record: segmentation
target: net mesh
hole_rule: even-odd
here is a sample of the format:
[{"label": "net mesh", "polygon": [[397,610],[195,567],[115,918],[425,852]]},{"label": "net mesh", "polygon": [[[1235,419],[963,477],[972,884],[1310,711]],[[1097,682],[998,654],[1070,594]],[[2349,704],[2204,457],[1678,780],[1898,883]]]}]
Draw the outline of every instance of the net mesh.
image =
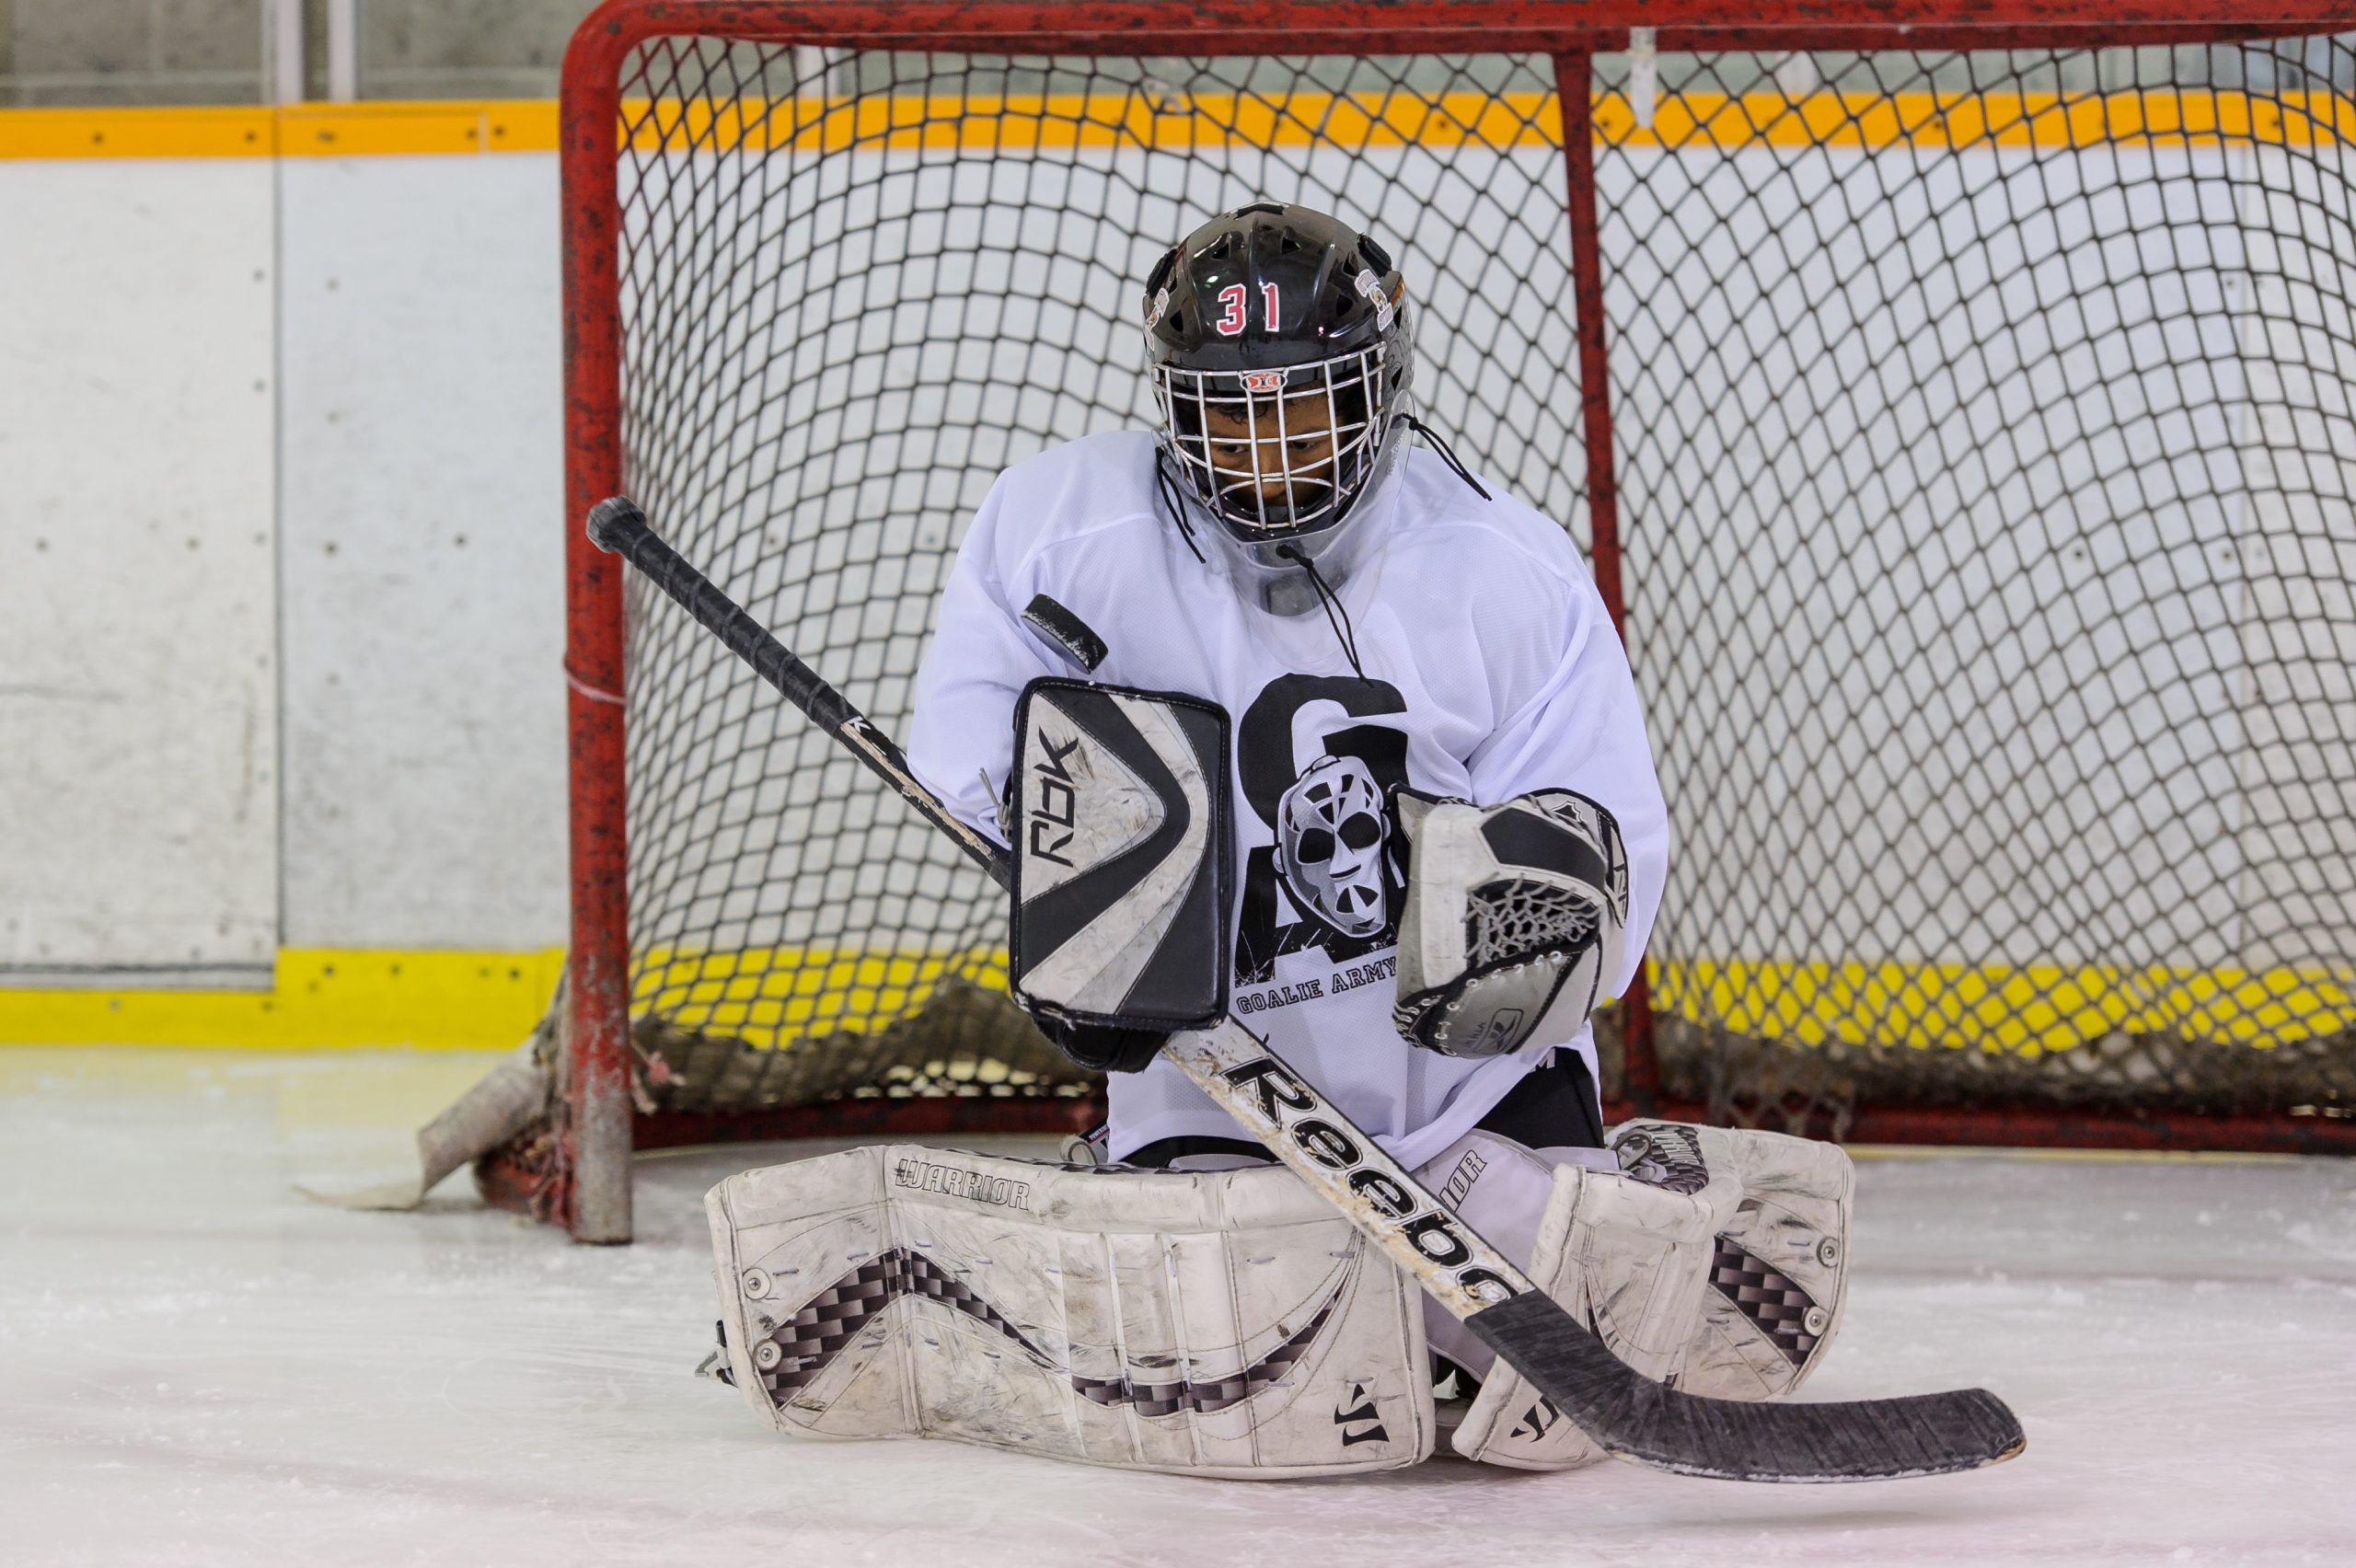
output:
[{"label": "net mesh", "polygon": [[[2346,1103],[2356,1078],[2356,607],[2355,64],[2346,40],[2303,40],[2130,52],[1664,57],[1649,87],[1602,62],[1594,102],[1600,234],[1631,645],[1678,846],[1649,954],[1668,1087],[1689,1095],[2175,1103],[2207,1109]],[[854,54],[679,37],[643,46],[628,69],[620,167],[626,483],[680,548],[890,732],[907,733],[913,674],[963,525],[999,469],[1058,440],[1153,421],[1138,335],[1138,282],[1170,241],[1216,212],[1264,197],[1319,206],[1377,235],[1408,271],[1423,413],[1477,469],[1589,540],[1567,204],[1553,62],[1538,57],[1138,60]],[[632,584],[629,607],[629,836],[633,1009],[654,1104],[792,1103],[832,1093],[1065,1094],[1082,1085],[1003,999],[1003,898],[687,618]]]},{"label": "net mesh", "polygon": [[2356,241],[2350,49],[2344,41],[2073,55],[1795,60],[1761,84],[1750,62],[1695,58],[1652,112],[1655,133],[1600,149],[1599,186],[1634,654],[1680,846],[1652,946],[1665,1082],[1686,1097],[2133,1105],[2228,1111],[2349,1102],[2356,1073]]}]

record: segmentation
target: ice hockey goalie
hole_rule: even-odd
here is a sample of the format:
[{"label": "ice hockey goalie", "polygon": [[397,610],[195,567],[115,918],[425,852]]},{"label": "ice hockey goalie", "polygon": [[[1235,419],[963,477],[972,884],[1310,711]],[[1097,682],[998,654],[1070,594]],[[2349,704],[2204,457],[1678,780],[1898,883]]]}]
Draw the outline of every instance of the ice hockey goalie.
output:
[{"label": "ice hockey goalie", "polygon": [[1156,427],[1101,433],[1040,452],[1001,473],[967,529],[919,674],[909,764],[958,817],[1016,851],[1015,991],[1057,1046],[1110,1077],[1108,1126],[1085,1159],[1049,1165],[905,1147],[858,1150],[736,1177],[710,1196],[728,1368],[751,1406],[777,1427],[822,1435],[941,1436],[1108,1465],[1257,1478],[1411,1465],[1439,1448],[1520,1469],[1567,1468],[1597,1452],[1264,1150],[1159,1052],[1167,1032],[1223,1013],[1244,1022],[1633,1366],[1689,1390],[1752,1399],[1795,1388],[1821,1360],[1842,1306],[1849,1171],[1839,1150],[1780,1136],[1648,1123],[1603,1127],[1591,1012],[1634,974],[1662,888],[1669,836],[1634,682],[1610,620],[1566,530],[1461,465],[1417,416],[1409,279],[1367,227],[1296,206],[1257,202],[1202,224],[1149,270],[1137,301]]}]

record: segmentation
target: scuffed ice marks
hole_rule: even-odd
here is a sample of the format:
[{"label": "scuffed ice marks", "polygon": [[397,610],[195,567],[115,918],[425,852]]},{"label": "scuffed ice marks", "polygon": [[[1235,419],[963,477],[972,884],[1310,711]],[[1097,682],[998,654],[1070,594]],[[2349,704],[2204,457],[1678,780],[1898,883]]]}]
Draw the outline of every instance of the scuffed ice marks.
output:
[{"label": "scuffed ice marks", "polygon": [[[1061,1364],[1033,1342],[975,1290],[919,1251],[897,1246],[859,1263],[767,1333],[753,1348],[754,1366],[773,1403],[787,1403],[850,1348],[881,1348],[884,1333],[866,1334],[895,1301],[912,1297],[930,1300],[1000,1333],[1040,1370],[1061,1376],[1084,1400],[1109,1408],[1128,1405],[1146,1417],[1215,1412],[1242,1402],[1278,1383],[1306,1355],[1333,1317],[1349,1282],[1346,1271],[1332,1286],[1306,1321],[1256,1358],[1239,1353],[1236,1371],[1202,1379],[1155,1375],[1169,1359],[1157,1357],[1151,1369],[1123,1365],[1114,1376],[1099,1378]],[[765,1297],[774,1286],[770,1276],[758,1269],[747,1271],[746,1294]]]}]

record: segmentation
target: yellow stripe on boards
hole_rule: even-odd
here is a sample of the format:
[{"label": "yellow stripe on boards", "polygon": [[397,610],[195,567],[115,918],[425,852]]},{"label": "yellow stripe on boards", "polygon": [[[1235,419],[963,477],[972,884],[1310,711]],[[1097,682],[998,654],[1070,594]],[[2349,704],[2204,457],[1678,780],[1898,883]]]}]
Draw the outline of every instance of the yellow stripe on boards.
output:
[{"label": "yellow stripe on boards", "polygon": [[1599,141],[1657,147],[1831,144],[1865,149],[1900,145],[1956,149],[1991,145],[2062,149],[2119,144],[2258,143],[2300,146],[2356,140],[2356,100],[2328,93],[2288,92],[2269,97],[2232,89],[2136,89],[2107,94],[1934,93],[1842,94],[1824,89],[1794,100],[1779,93],[1670,95],[1657,100],[1650,128],[1638,127],[1632,104],[1615,93],[1599,98],[1594,110]]},{"label": "yellow stripe on boards", "polygon": [[[853,147],[1024,153],[1063,148],[1330,145],[1346,151],[1394,146],[1559,148],[1562,124],[1554,95],[1541,93],[1201,93],[1172,98],[1145,91],[990,96],[872,95],[853,99],[633,100],[623,105],[633,147],[831,152]],[[1822,90],[1795,100],[1777,93],[1667,95],[1657,101],[1650,126],[1638,126],[1633,104],[1615,92],[1598,96],[1593,117],[1599,142],[1636,146],[1982,146],[2087,147],[2115,143],[2258,142],[2299,145],[2356,139],[2356,101],[2328,94],[2287,93],[2269,98],[2206,88],[2098,94],[1844,94]]]},{"label": "yellow stripe on boards", "polygon": [[[1741,1033],[1798,1044],[1867,1043],[1923,1049],[1972,1049],[2028,1056],[2063,1052],[2112,1033],[2150,1033],[2259,1049],[2356,1029],[2356,973],[2156,967],[2144,970],[1723,960],[1655,964],[1655,1007]],[[664,951],[641,965],[632,1010],[663,1015],[684,1027],[775,1045],[814,1034],[873,1032],[921,1003],[952,969],[952,955],[937,952],[781,948],[727,952]],[[996,989],[1005,986],[1007,955],[1002,949],[975,956],[957,972]]]},{"label": "yellow stripe on boards", "polygon": [[2256,1049],[2335,1034],[2356,1027],[2356,972],[2173,967],[2124,970],[2092,967],[1962,965],[1723,960],[1656,964],[1655,1006],[1692,1020],[1719,1024],[1733,1032],[1804,1045],[1878,1043],[1929,1049],[1970,1049],[2027,1056],[2063,1052],[2106,1035],[2148,1033]]},{"label": "yellow stripe on boards", "polygon": [[[623,111],[634,146],[820,153],[851,148],[1023,153],[1084,147],[1171,150],[1227,145],[1534,149],[1560,147],[1560,113],[1552,93],[1196,93],[1177,100],[1142,89],[1080,94],[936,96],[873,94],[853,98],[626,100]],[[2339,94],[2186,88],[2091,94],[1842,94],[1824,89],[1793,100],[1778,93],[1663,95],[1648,126],[1638,126],[1634,106],[1616,90],[1597,95],[1593,116],[1600,144],[1660,148],[1768,146],[2082,148],[2110,144],[2254,143],[2303,147],[2356,141],[2356,100]],[[346,156],[553,151],[559,144],[558,106],[550,99],[310,104],[267,108],[0,110],[0,159]]]},{"label": "yellow stripe on boards", "polygon": [[1195,146],[1329,144],[1347,149],[1403,145],[1560,146],[1560,121],[1552,94],[1341,95],[1308,92],[1279,95],[1207,93],[1184,95],[1184,108],[1169,109],[1165,97],[1140,90],[1083,94],[951,95],[870,95],[853,98],[629,100],[622,108],[632,145],[644,151],[674,146],[822,153],[859,147],[1021,153],[1075,147],[1184,148]]},{"label": "yellow stripe on boards", "polygon": [[395,102],[291,105],[280,111],[280,151],[285,156],[341,156],[554,151],[560,143],[557,105],[551,100],[498,100],[480,102]]},{"label": "yellow stripe on boards", "polygon": [[[1654,1005],[1665,1012],[1793,1044],[1871,1042],[1925,1049],[1970,1049],[2026,1056],[2060,1053],[2108,1034],[2147,1032],[2260,1050],[2356,1029],[2356,975],[2313,971],[2163,968],[2138,970],[1718,960],[1655,964]],[[137,988],[0,988],[0,1044],[133,1043],[304,1049],[396,1045],[456,1049],[512,1046],[536,1026],[555,992],[563,953],[554,949],[518,952],[283,949],[269,989]],[[661,951],[640,964],[632,1009],[661,1013],[680,1025],[772,1044],[837,1032],[870,1033],[921,1004],[950,974],[1002,991],[1008,956],[1002,948],[971,954],[846,948],[772,948],[733,952]]]},{"label": "yellow stripe on boards", "polygon": [[189,158],[459,154],[554,151],[559,142],[557,105],[548,100],[306,104],[270,108],[103,108],[0,110],[0,159]]},{"label": "yellow stripe on boards", "polygon": [[872,1033],[924,1002],[950,973],[999,992],[1006,988],[1008,955],[1003,948],[962,956],[943,951],[816,948],[780,948],[708,952],[663,950],[641,960],[633,988],[632,1012],[657,1014],[686,1029],[733,1036],[768,1046],[837,1032]]},{"label": "yellow stripe on boards", "polygon": [[89,109],[0,109],[0,158],[19,159],[248,157],[275,156],[277,115],[272,110],[253,108]]},{"label": "yellow stripe on boards", "polygon": [[387,1046],[464,1050],[514,1045],[531,1032],[553,997],[563,958],[560,949],[512,952],[289,949],[279,951],[269,990],[175,988],[0,989],[0,1044],[141,1044],[305,1049]]}]

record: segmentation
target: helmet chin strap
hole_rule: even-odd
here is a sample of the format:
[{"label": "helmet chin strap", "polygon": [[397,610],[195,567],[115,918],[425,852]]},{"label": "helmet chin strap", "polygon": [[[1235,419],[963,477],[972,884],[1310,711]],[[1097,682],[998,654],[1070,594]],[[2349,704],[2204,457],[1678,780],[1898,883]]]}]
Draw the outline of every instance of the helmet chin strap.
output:
[{"label": "helmet chin strap", "polygon": [[1196,539],[1194,526],[1183,496],[1169,471],[1162,454],[1157,449],[1154,457],[1155,477],[1159,495],[1169,509],[1184,542],[1198,562],[1207,566],[1208,562]]},{"label": "helmet chin strap", "polygon": [[1362,682],[1367,680],[1356,643],[1354,628],[1337,593],[1328,585],[1311,557],[1293,544],[1287,543],[1277,546],[1276,554],[1299,565],[1316,594],[1356,675]]},{"label": "helmet chin strap", "polygon": [[1460,479],[1484,502],[1493,499],[1455,454],[1452,449],[1438,432],[1419,420],[1411,409],[1403,410],[1400,417],[1408,427],[1425,438]]},{"label": "helmet chin strap", "polygon": [[[1290,540],[1276,545],[1275,554],[1296,564],[1305,575],[1337,639],[1355,674],[1363,682],[1367,680],[1356,640],[1355,628],[1335,588],[1328,582],[1311,556]],[[1493,499],[1438,434],[1406,409],[1398,416],[1405,425],[1425,438],[1456,476],[1484,502]]]}]

